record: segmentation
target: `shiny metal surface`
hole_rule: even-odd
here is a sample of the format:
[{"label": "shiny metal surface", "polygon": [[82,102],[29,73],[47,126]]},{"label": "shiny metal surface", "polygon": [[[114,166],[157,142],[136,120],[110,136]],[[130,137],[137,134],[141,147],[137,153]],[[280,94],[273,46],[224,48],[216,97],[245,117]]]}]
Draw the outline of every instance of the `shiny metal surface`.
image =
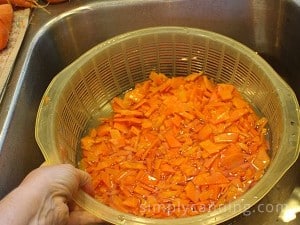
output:
[{"label": "shiny metal surface", "polygon": [[[38,166],[43,162],[43,158],[34,139],[34,128],[37,109],[43,93],[54,75],[91,47],[117,34],[141,28],[160,25],[173,25],[202,28],[229,36],[241,42],[261,54],[273,67],[291,86],[300,99],[300,74],[300,32],[298,25],[300,18],[300,0],[171,0],[153,0],[149,1],[139,0],[84,0],[73,0],[66,3],[47,7],[50,15],[41,10],[35,10],[32,15],[31,22],[18,57],[5,94],[0,106],[0,198],[17,186],[27,173]],[[287,204],[290,196],[297,202],[297,186],[300,187],[299,158],[296,163],[264,199],[249,211],[224,224],[300,224],[299,215],[288,223],[284,223],[279,215],[281,210],[270,210],[280,204]]]}]

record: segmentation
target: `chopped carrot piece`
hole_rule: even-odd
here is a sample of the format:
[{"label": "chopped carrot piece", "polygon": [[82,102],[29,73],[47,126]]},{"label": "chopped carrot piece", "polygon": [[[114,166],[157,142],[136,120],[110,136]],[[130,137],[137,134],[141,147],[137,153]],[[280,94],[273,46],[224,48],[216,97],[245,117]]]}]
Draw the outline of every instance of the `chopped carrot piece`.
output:
[{"label": "chopped carrot piece", "polygon": [[198,136],[199,134],[199,139],[202,140],[207,140],[211,134],[212,134],[213,130],[210,124],[207,124],[199,131]]},{"label": "chopped carrot piece", "polygon": [[207,153],[211,154],[216,153],[223,149],[228,145],[226,144],[215,143],[208,139],[208,140],[203,141],[199,143],[199,146],[204,149]]},{"label": "chopped carrot piece", "polygon": [[125,206],[129,207],[134,208],[138,206],[140,201],[138,198],[134,197],[129,197],[122,202],[124,206]]},{"label": "chopped carrot piece", "polygon": [[165,137],[168,144],[171,148],[175,148],[183,146],[182,145],[174,136],[171,132],[167,132],[166,134],[165,132]]},{"label": "chopped carrot piece", "polygon": [[101,177],[101,178],[103,182],[107,187],[111,188],[112,186],[112,184],[108,173],[106,173],[103,171],[102,170],[99,176]]},{"label": "chopped carrot piece", "polygon": [[260,147],[257,154],[255,160],[254,158],[253,164],[257,170],[263,171],[268,165],[270,163],[270,159],[265,149],[261,147]]},{"label": "chopped carrot piece", "polygon": [[223,166],[228,169],[234,168],[239,166],[243,164],[245,161],[244,155],[241,153],[232,153],[234,154],[226,155],[220,160],[222,165]]},{"label": "chopped carrot piece", "polygon": [[223,133],[215,135],[214,138],[213,137],[215,143],[229,143],[236,142],[238,138],[238,133],[226,132],[228,133]]},{"label": "chopped carrot piece", "polygon": [[134,162],[124,161],[126,162],[121,162],[120,165],[121,168],[128,169],[136,169],[140,170],[141,169],[146,169],[146,167],[143,163],[139,162]]},{"label": "chopped carrot piece", "polygon": [[175,173],[176,171],[173,167],[166,163],[165,163],[160,166],[160,170],[164,172]]},{"label": "chopped carrot piece", "polygon": [[193,180],[193,182],[197,185],[205,185],[220,184],[227,183],[230,181],[220,172],[216,171],[212,173],[205,173],[197,175]]},{"label": "chopped carrot piece", "polygon": [[186,186],[185,189],[186,194],[187,198],[189,198],[192,202],[197,203],[199,200],[199,192],[196,188],[193,182],[189,181]]},{"label": "chopped carrot piece", "polygon": [[161,192],[158,194],[159,198],[166,199],[172,198],[177,196],[178,195],[178,191],[164,191],[162,192]]},{"label": "chopped carrot piece", "polygon": [[152,71],[149,76],[149,78],[155,83],[153,84],[159,85],[163,84],[168,78],[163,74],[161,73],[157,74],[156,72]]},{"label": "chopped carrot piece", "polygon": [[233,95],[234,86],[229,84],[218,84],[217,87],[217,93],[221,98],[224,101],[232,99]]},{"label": "chopped carrot piece", "polygon": [[95,141],[92,137],[88,136],[87,136],[81,139],[81,145],[83,149],[90,149],[93,145],[95,142]]},{"label": "chopped carrot piece", "polygon": [[138,187],[137,185],[134,189],[134,192],[143,196],[148,196],[151,192],[138,185]]}]

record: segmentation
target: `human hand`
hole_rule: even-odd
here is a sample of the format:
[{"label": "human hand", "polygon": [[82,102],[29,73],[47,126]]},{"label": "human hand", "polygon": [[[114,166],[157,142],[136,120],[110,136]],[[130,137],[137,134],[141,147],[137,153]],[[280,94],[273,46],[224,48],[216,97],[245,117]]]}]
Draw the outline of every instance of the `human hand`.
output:
[{"label": "human hand", "polygon": [[101,222],[100,219],[79,208],[72,200],[72,198],[79,190],[81,188],[88,193],[92,194],[93,190],[90,182],[90,178],[88,174],[68,164],[61,164],[63,165],[47,166],[42,166],[30,173],[24,180],[18,188],[20,190],[24,192],[27,196],[31,196],[32,203],[31,204],[31,209],[33,216],[29,224],[36,225],[36,224],[43,225],[85,225],[87,224]]}]

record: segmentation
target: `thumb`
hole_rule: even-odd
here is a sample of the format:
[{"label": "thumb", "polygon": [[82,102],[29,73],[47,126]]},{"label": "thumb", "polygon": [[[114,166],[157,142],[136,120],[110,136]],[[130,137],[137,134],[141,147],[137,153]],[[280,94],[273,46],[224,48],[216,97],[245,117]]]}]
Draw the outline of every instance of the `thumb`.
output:
[{"label": "thumb", "polygon": [[92,196],[94,195],[94,190],[92,185],[92,181],[90,175],[86,172],[82,170],[78,169],[76,169],[78,175],[79,181],[79,187],[81,188],[87,193]]},{"label": "thumb", "polygon": [[102,222],[104,221],[91,214],[85,211],[74,211],[70,213],[70,215],[68,225],[85,225],[90,224],[88,225],[94,224],[96,224]]}]

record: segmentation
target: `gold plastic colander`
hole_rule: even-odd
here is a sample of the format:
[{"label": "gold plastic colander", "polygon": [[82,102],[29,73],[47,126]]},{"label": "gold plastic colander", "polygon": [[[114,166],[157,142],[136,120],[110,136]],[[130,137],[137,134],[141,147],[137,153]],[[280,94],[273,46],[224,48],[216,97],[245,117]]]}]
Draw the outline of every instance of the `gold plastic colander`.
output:
[{"label": "gold plastic colander", "polygon": [[75,198],[76,202],[85,209],[109,222],[117,224],[200,224],[216,224],[234,217],[258,202],[276,183],[296,160],[299,154],[299,105],[293,91],[263,59],[253,51],[241,44],[227,37],[211,32],[198,29],[178,27],[153,27],[127,33],[108,40],[96,46],[84,54],[63,70],[52,80],[44,95],[39,108],[36,123],[36,140],[48,164],[69,163],[77,166],[80,155],[80,139],[90,126],[96,125],[98,117],[107,115],[110,111],[109,102],[112,98],[121,94],[125,91],[134,87],[135,83],[143,81],[148,78],[149,73],[154,70],[172,76],[183,76],[195,72],[203,71],[217,82],[232,83],[254,107],[268,119],[270,134],[271,162],[267,171],[260,181],[252,188],[236,200],[210,212],[191,217],[175,219],[155,219],[139,217],[121,212],[102,204],[86,194],[81,190]]}]

